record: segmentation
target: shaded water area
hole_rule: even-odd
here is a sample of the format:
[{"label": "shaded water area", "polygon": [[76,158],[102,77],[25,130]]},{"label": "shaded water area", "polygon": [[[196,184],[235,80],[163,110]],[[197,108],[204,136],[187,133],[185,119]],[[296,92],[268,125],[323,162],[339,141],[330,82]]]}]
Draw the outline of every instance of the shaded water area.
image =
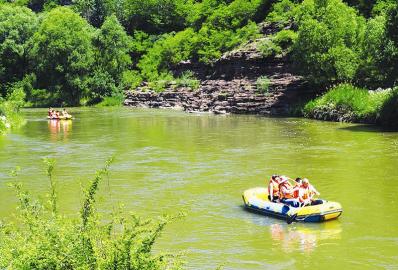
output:
[{"label": "shaded water area", "polygon": [[[20,166],[19,179],[30,192],[44,199],[49,186],[41,159],[46,156],[58,159],[55,174],[58,181],[60,206],[66,214],[76,214],[82,199],[81,189],[110,155],[116,156],[110,175],[102,181],[98,208],[102,211],[111,211],[121,203],[126,209],[147,217],[185,212],[187,217],[168,225],[158,242],[155,251],[187,252],[184,257],[187,269],[214,269],[221,264],[226,269],[398,269],[398,133],[386,133],[364,126],[289,118],[270,118],[251,116],[217,116],[205,114],[189,114],[176,111],[136,109],[79,109],[70,110],[76,119],[72,121],[58,122],[44,120],[46,110],[24,110],[28,123],[22,128],[0,138],[0,219],[11,218],[16,206],[15,194],[6,184],[13,181],[7,173],[16,166]],[[242,207],[241,192],[248,188],[265,185],[265,179],[274,173],[286,174],[291,177],[307,176],[321,193],[321,197],[340,202],[345,210],[340,219],[320,224],[288,224],[284,221],[247,212]]]}]

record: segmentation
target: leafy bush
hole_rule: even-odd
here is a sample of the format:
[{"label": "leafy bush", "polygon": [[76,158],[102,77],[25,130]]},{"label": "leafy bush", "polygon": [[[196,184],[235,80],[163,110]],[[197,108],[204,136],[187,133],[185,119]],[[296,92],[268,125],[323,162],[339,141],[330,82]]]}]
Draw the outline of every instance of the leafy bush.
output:
[{"label": "leafy bush", "polygon": [[271,84],[271,80],[266,76],[260,76],[256,81],[257,91],[261,93],[268,93],[270,84]]},{"label": "leafy bush", "polygon": [[[332,117],[338,117],[338,114],[342,114],[349,115],[347,121],[359,121],[366,120],[374,122],[378,119],[381,108],[383,104],[390,94],[387,91],[371,92],[365,89],[355,87],[350,84],[342,84],[333,88],[320,97],[309,102],[304,108],[304,115],[308,117],[315,117],[318,112],[323,112],[330,115]],[[337,115],[331,115],[334,111]],[[337,120],[335,119],[326,119],[329,120]]]},{"label": "leafy bush", "polygon": [[119,210],[109,216],[101,217],[95,210],[96,195],[102,178],[108,174],[109,167],[112,160],[110,158],[102,169],[98,171],[84,192],[84,198],[79,217],[73,218],[59,214],[56,188],[57,184],[53,176],[54,160],[46,160],[47,166],[46,173],[49,178],[50,191],[48,204],[42,204],[34,200],[27,192],[23,190],[21,184],[14,184],[19,201],[18,214],[18,225],[8,224],[0,226],[0,268],[5,269],[154,269],[180,269],[180,264],[176,257],[168,254],[155,256],[151,254],[152,247],[165,226],[172,218],[165,216],[157,220],[143,219],[135,215],[125,215]]},{"label": "leafy bush", "polygon": [[297,39],[298,35],[297,33],[292,30],[282,30],[278,32],[273,36],[272,41],[277,45],[283,50],[289,52],[291,51],[292,47],[295,43]]},{"label": "leafy bush", "polygon": [[150,89],[151,89],[157,92],[161,92],[165,90],[166,86],[168,86],[171,81],[173,80],[173,76],[169,73],[164,73],[160,74],[157,80],[150,81],[148,85]]},{"label": "leafy bush", "polygon": [[128,70],[124,72],[122,76],[122,84],[125,89],[133,89],[139,86],[143,80],[138,70]]},{"label": "leafy bush", "polygon": [[104,97],[102,101],[97,104],[96,103],[96,107],[117,107],[122,106],[125,99],[124,95],[122,94],[115,94],[111,96]]},{"label": "leafy bush", "polygon": [[380,112],[380,123],[384,126],[388,128],[398,129],[398,87],[395,87],[391,92],[382,105]]},{"label": "leafy bush", "polygon": [[190,70],[183,72],[180,77],[176,80],[176,86],[181,87],[188,87],[192,89],[192,90],[196,90],[198,89],[200,85],[200,81],[199,80],[195,78],[195,76],[192,71],[188,71]]},{"label": "leafy bush", "polygon": [[267,20],[271,22],[276,23],[282,26],[287,25],[293,22],[297,8],[298,5],[289,0],[281,0],[273,5],[272,8],[271,12],[267,15]]},{"label": "leafy bush", "polygon": [[6,132],[8,129],[15,128],[22,125],[24,123],[24,119],[20,113],[20,109],[25,103],[25,93],[23,89],[19,84],[15,84],[12,88],[11,92],[8,95],[6,99],[0,98],[0,134]]},{"label": "leafy bush", "polygon": [[168,73],[171,66],[176,64],[180,61],[190,59],[194,44],[196,44],[196,36],[192,28],[189,28],[183,31],[173,34],[164,34],[159,40],[154,43],[153,47],[149,49],[147,54],[144,55],[137,65],[140,69],[143,78],[150,81],[155,81],[159,79],[160,74]]},{"label": "leafy bush", "polygon": [[265,58],[269,57],[273,57],[278,55],[282,52],[282,48],[273,42],[272,39],[267,39],[269,38],[260,41],[258,46],[259,50]]}]

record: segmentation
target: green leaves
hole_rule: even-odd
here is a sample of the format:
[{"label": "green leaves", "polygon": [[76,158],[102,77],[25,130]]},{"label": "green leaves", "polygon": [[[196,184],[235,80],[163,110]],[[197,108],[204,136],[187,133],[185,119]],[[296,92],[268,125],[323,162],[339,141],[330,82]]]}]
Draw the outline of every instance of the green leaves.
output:
[{"label": "green leaves", "polygon": [[315,3],[310,0],[305,0],[295,18],[298,24],[298,37],[293,48],[294,59],[301,68],[303,75],[306,75],[311,82],[322,85],[333,82],[349,81],[355,77],[359,66],[359,55],[363,38],[365,26],[365,20],[356,14],[355,10],[347,6],[339,0],[318,1]]},{"label": "green leaves", "polygon": [[[335,117],[332,113],[337,112],[345,116],[347,121],[362,121],[366,120],[372,122],[377,122],[381,108],[390,95],[388,91],[374,92],[370,92],[365,89],[355,87],[349,84],[341,84],[331,89],[322,96],[312,101],[305,106],[304,111],[305,116],[318,118],[319,115],[325,114],[327,116],[319,116],[322,117]],[[332,121],[337,119],[328,119]]]},{"label": "green leaves", "polygon": [[6,83],[13,83],[23,78],[25,72],[26,72],[28,63],[27,60],[27,51],[29,46],[28,42],[35,31],[37,27],[38,20],[35,14],[30,10],[28,8],[15,6],[7,4],[0,4],[0,83],[0,96],[6,94]]},{"label": "green leaves", "polygon": [[33,60],[37,77],[37,84],[38,88],[44,88],[53,93],[53,99],[51,103],[60,105],[64,102],[69,105],[78,105],[81,98],[87,95],[88,91],[86,85],[88,76],[94,61],[93,47],[92,42],[93,31],[87,22],[69,8],[61,7],[52,10],[46,14],[38,30],[34,35],[32,40],[33,46],[31,53]]},{"label": "green leaves", "polygon": [[[85,192],[85,197],[80,218],[73,216],[64,216],[58,213],[53,214],[37,202],[33,200],[29,194],[23,190],[20,184],[15,185],[20,204],[17,212],[18,226],[11,224],[0,224],[0,269],[7,269],[146,269],[157,270],[166,269],[175,270],[180,269],[180,262],[176,255],[168,254],[163,254],[156,256],[152,256],[152,247],[167,223],[181,216],[171,217],[163,217],[155,219],[144,219],[133,214],[127,215],[120,209],[104,217],[95,212],[95,194],[99,187],[100,178],[107,174],[112,158],[106,162],[103,169],[97,172],[95,177]],[[54,161],[46,160],[48,166],[46,172],[52,173]]]}]

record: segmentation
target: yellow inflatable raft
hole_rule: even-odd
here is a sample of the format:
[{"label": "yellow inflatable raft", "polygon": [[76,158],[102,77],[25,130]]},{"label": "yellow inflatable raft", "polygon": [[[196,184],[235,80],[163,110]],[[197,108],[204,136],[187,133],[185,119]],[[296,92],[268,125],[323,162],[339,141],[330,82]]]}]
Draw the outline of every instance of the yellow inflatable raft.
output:
[{"label": "yellow inflatable raft", "polygon": [[72,115],[70,115],[66,116],[54,117],[47,116],[47,119],[52,120],[70,120],[72,119]]},{"label": "yellow inflatable raft", "polygon": [[267,188],[258,187],[244,191],[243,195],[242,195],[245,206],[247,209],[267,215],[285,219],[290,223],[294,221],[311,222],[320,222],[338,218],[342,213],[342,208],[340,204],[336,202],[327,201],[323,201],[323,204],[301,207],[294,207],[281,203],[277,203],[269,201]]}]

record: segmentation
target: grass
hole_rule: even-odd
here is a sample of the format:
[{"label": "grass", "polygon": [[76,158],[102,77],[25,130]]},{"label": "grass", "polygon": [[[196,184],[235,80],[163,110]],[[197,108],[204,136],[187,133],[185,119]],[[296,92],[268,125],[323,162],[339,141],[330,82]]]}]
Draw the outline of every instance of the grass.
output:
[{"label": "grass", "polygon": [[262,93],[264,94],[269,92],[269,87],[271,83],[271,80],[266,76],[260,76],[256,81],[257,92]]},{"label": "grass", "polygon": [[95,105],[97,107],[118,107],[122,106],[125,99],[125,98],[123,94],[118,94],[120,95],[109,96],[111,97],[105,97],[102,101]]},{"label": "grass", "polygon": [[[71,216],[63,216],[58,209],[57,183],[53,176],[55,165],[54,160],[45,159],[47,177],[50,191],[47,202],[40,202],[31,197],[28,192],[24,190],[21,184],[12,184],[16,191],[19,204],[16,213],[17,223],[0,223],[0,269],[149,269],[153,270],[168,269],[181,269],[181,264],[177,255],[168,254],[152,255],[152,247],[167,223],[177,217],[170,217],[164,216],[157,219],[144,219],[132,214],[124,214],[120,208],[110,215],[102,216],[96,211],[96,195],[103,177],[107,176],[113,159],[111,157],[106,163],[104,167],[98,171],[83,192],[82,205],[79,215]],[[11,175],[16,176],[16,171]]]},{"label": "grass", "polygon": [[349,117],[353,121],[361,121],[365,120],[375,122],[379,117],[381,108],[389,96],[388,91],[370,92],[366,89],[355,87],[350,84],[342,84],[333,88],[320,97],[307,103],[304,109],[304,116],[316,118],[316,113],[320,111],[329,112],[334,111],[341,114],[350,115]]},{"label": "grass", "polygon": [[180,77],[176,80],[176,86],[179,87],[187,87],[193,90],[197,90],[198,89],[200,85],[200,81],[197,79],[196,79],[194,74],[192,71],[188,70],[188,71],[183,72]]}]

